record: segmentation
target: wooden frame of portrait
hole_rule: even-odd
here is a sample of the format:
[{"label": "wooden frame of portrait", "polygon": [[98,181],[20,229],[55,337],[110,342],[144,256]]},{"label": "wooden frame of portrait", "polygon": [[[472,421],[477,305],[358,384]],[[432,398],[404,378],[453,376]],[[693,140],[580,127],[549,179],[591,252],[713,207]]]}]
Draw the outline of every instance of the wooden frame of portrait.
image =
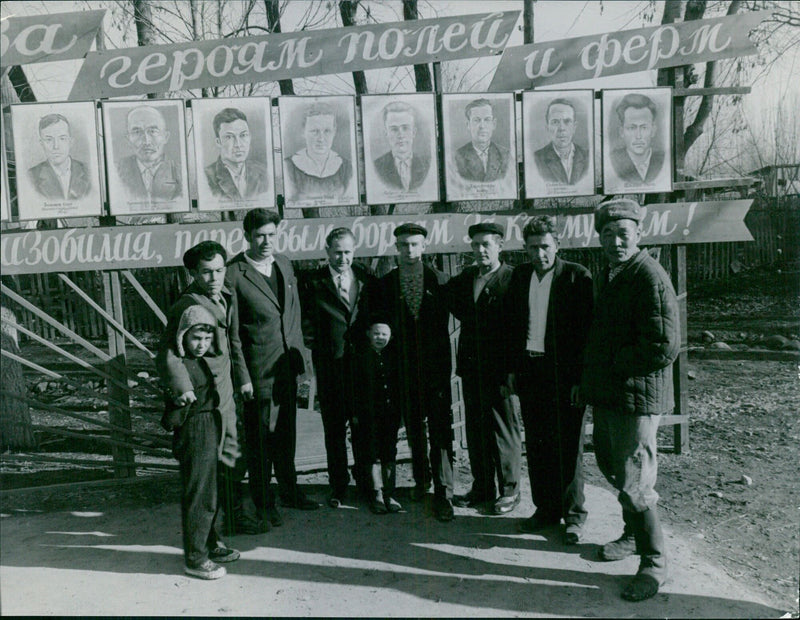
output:
[{"label": "wooden frame of portrait", "polygon": [[[184,101],[180,99],[102,101],[102,110],[109,205],[110,214],[116,216],[157,214],[187,212],[191,210],[188,180]],[[134,125],[128,128],[129,119]]]},{"label": "wooden frame of portrait", "polygon": [[[190,102],[192,113],[192,130],[195,154],[194,163],[197,182],[197,207],[200,212],[245,209],[260,207],[272,209],[276,207],[272,114],[271,98],[267,97],[194,98]],[[219,116],[220,136],[215,127]]]},{"label": "wooden frame of portrait", "polygon": [[355,111],[355,98],[349,95],[328,95],[324,96],[283,96],[278,98],[281,134],[281,163],[285,204],[286,208],[307,208],[356,205],[360,203]]},{"label": "wooden frame of portrait", "polygon": [[6,147],[4,114],[0,111],[0,182],[4,189],[0,193],[0,222],[7,222],[11,220],[11,210],[10,189],[7,162],[6,159]]},{"label": "wooden frame of portrait", "polygon": [[[455,93],[441,95],[442,105],[442,139],[444,151],[445,185],[446,200],[459,201],[497,199],[515,199],[519,196],[516,139],[515,93]],[[491,109],[491,122],[486,115],[487,107]],[[470,111],[470,121],[466,116],[468,107]]]},{"label": "wooden frame of portrait", "polygon": [[[594,91],[586,89],[526,91],[522,92],[522,131],[525,199],[585,196],[595,195],[595,158]],[[566,152],[564,158],[560,157],[562,152]]]},{"label": "wooden frame of portrait", "polygon": [[[674,174],[673,153],[672,87],[667,87],[630,89],[608,89],[601,92],[603,190],[605,194],[659,193],[672,192]],[[622,123],[619,113],[621,107],[627,124]]]},{"label": "wooden frame of portrait", "polygon": [[[366,195],[368,204],[406,203],[413,202],[436,202],[440,200],[438,149],[436,127],[436,106],[433,92],[383,95],[365,95],[361,96],[362,124],[364,140]],[[395,154],[410,164],[406,175],[407,188],[395,163]],[[384,124],[384,109],[388,120],[394,126],[392,138]],[[408,114],[412,117],[409,129]]]},{"label": "wooden frame of portrait", "polygon": [[23,221],[81,217],[100,217],[103,213],[97,133],[97,111],[94,101],[80,102],[32,103],[15,104],[11,106],[12,127],[17,175],[18,220]]}]

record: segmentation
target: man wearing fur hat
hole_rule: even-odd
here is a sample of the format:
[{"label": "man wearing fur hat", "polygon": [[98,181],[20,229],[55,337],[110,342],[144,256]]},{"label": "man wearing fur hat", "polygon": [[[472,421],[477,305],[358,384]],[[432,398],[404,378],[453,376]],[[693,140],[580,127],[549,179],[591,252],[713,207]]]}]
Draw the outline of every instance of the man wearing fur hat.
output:
[{"label": "man wearing fur hat", "polygon": [[668,414],[674,407],[672,364],[679,352],[680,343],[678,303],[670,279],[658,262],[638,246],[642,237],[643,210],[635,201],[624,198],[602,203],[595,212],[595,224],[603,251],[609,263],[600,283],[587,345],[580,397],[593,407],[595,453],[601,472],[618,491],[625,525],[622,537],[601,547],[600,558],[607,561],[618,560],[635,553],[641,557],[638,572],[621,593],[623,598],[632,601],[645,600],[655,595],[667,577],[667,563],[663,536],[657,512],[658,495],[654,489],[657,472],[657,433],[661,414]]}]

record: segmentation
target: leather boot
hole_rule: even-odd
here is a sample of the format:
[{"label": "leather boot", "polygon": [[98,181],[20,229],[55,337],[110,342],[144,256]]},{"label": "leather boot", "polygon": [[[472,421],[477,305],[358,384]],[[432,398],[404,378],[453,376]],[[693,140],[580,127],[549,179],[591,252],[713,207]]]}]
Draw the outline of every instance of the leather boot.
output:
[{"label": "leather boot", "polygon": [[654,507],[641,513],[632,513],[632,523],[636,540],[637,552],[640,556],[640,564],[636,575],[626,587],[622,594],[623,598],[630,601],[639,601],[648,599],[655,595],[666,580],[667,574],[667,561],[662,530],[656,508]]},{"label": "leather boot", "polygon": [[624,529],[621,537],[602,546],[598,554],[600,559],[604,561],[615,561],[623,559],[632,555],[637,551],[637,545],[632,520],[636,520],[635,513],[623,510]]}]

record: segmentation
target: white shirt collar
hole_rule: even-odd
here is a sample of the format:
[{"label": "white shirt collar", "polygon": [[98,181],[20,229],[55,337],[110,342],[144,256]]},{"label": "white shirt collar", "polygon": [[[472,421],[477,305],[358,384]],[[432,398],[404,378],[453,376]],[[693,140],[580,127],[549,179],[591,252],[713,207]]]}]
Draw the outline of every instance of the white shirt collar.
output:
[{"label": "white shirt collar", "polygon": [[272,266],[275,260],[274,256],[270,256],[263,261],[256,261],[253,259],[245,251],[244,256],[245,260],[255,269],[260,273],[270,278],[272,271]]},{"label": "white shirt collar", "polygon": [[307,149],[302,149],[293,155],[291,159],[295,166],[305,173],[318,178],[328,177],[337,172],[342,165],[343,160],[335,151],[331,150],[321,169],[318,163],[313,160],[308,154]]},{"label": "white shirt collar", "polygon": [[643,159],[641,159],[637,164],[637,159],[634,158],[629,151],[628,154],[641,179],[644,180],[646,179],[647,173],[653,152],[651,147],[648,152]]},{"label": "white shirt collar", "polygon": [[352,278],[352,269],[349,269],[345,272],[341,273],[337,271],[329,264],[329,271],[333,280],[335,281],[337,277],[341,276],[343,283],[348,284]]}]

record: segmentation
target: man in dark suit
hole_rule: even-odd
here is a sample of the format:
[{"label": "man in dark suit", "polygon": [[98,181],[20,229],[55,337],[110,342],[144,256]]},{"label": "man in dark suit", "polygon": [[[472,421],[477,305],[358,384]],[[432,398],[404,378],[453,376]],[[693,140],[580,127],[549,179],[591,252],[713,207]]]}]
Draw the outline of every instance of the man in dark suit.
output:
[{"label": "man in dark suit", "polygon": [[143,105],[132,108],[127,117],[127,138],[134,150],[134,155],[123,158],[117,164],[118,173],[123,184],[133,199],[145,199],[151,203],[172,201],[182,194],[182,179],[179,164],[165,157],[165,147],[171,135],[159,110],[151,106]]},{"label": "man in dark suit", "polygon": [[[351,424],[351,436],[355,437],[352,426],[353,381],[358,379],[352,373],[352,352],[357,340],[363,339],[366,328],[359,307],[366,287],[373,285],[375,278],[363,267],[353,263],[355,240],[353,233],[348,228],[336,228],[330,232],[326,240],[327,265],[315,270],[303,278],[301,296],[303,307],[303,331],[306,344],[312,353],[325,437],[330,495],[328,502],[331,507],[338,508],[345,498],[349,479],[346,440],[347,423]],[[353,441],[355,464],[354,472],[357,485],[361,491],[366,491],[367,474],[359,457],[357,442]]]},{"label": "man in dark suit", "polygon": [[263,209],[253,209],[246,214],[243,225],[249,249],[233,258],[228,265],[226,283],[232,294],[236,324],[231,326],[231,352],[235,376],[244,400],[244,426],[251,495],[259,515],[274,524],[281,522],[270,483],[274,466],[282,503],[287,506],[303,509],[317,509],[319,505],[305,496],[298,488],[294,461],[296,444],[297,377],[305,372],[300,303],[297,283],[290,259],[274,252],[280,215]]},{"label": "man in dark suit", "polygon": [[459,175],[466,180],[476,182],[491,182],[503,178],[507,172],[509,159],[509,150],[492,140],[497,124],[492,104],[488,99],[477,99],[468,103],[465,109],[466,123],[471,136],[471,141],[461,147],[456,151],[455,158],[456,165]]},{"label": "man in dark suit", "polygon": [[40,119],[38,127],[39,139],[46,156],[46,160],[32,167],[28,171],[30,181],[34,189],[43,197],[55,200],[77,200],[86,196],[92,188],[87,165],[71,157],[72,138],[71,127],[67,118],[60,114],[47,114]]},{"label": "man in dark suit", "polygon": [[[421,501],[427,492],[433,471],[434,495],[433,510],[436,518],[442,521],[453,520],[453,443],[451,397],[451,359],[448,323],[449,314],[444,286],[448,276],[423,264],[422,257],[425,249],[427,232],[421,225],[406,223],[394,229],[400,265],[378,280],[368,294],[368,306],[386,314],[391,323],[399,358],[400,402],[412,459],[412,469],[415,485],[411,496],[414,501]],[[430,461],[426,453],[427,443],[425,424],[426,419],[430,437]]]},{"label": "man in dark suit", "polygon": [[240,201],[245,198],[252,198],[267,192],[269,188],[269,179],[267,166],[260,161],[250,158],[251,135],[246,115],[241,110],[234,108],[225,108],[215,115],[213,122],[216,144],[219,150],[219,156],[216,161],[205,167],[206,178],[213,195],[235,201]]},{"label": "man in dark suit", "polygon": [[557,257],[558,245],[555,217],[537,215],[523,229],[526,250],[531,262],[516,267],[508,287],[506,321],[510,346],[509,387],[519,394],[525,433],[527,459],[535,513],[520,524],[520,530],[529,534],[565,521],[564,539],[566,544],[578,544],[587,513],[584,507],[582,458],[583,454],[584,408],[578,405],[578,387],[581,377],[583,356],[592,314],[593,293],[591,277],[587,269],[576,263],[564,261]]},{"label": "man in dark suit", "polygon": [[373,161],[377,173],[384,184],[393,189],[409,191],[417,189],[424,181],[428,174],[430,166],[430,160],[427,155],[414,152],[414,141],[417,133],[415,113],[413,108],[405,102],[392,102],[385,106],[382,112],[383,122],[386,138],[390,146],[390,151]]},{"label": "man in dark suit", "polygon": [[657,107],[649,97],[636,93],[629,93],[616,105],[616,113],[620,122],[620,137],[623,145],[611,151],[610,158],[616,175],[627,184],[639,186],[653,183],[662,171],[665,159],[664,151],[654,149],[652,143],[657,131]]},{"label": "man in dark suit", "polygon": [[573,185],[584,177],[589,167],[589,155],[586,150],[573,142],[576,129],[575,111],[574,104],[567,99],[557,98],[549,103],[546,112],[546,127],[551,139],[546,146],[534,152],[534,159],[540,175],[547,182]]},{"label": "man in dark suit", "polygon": [[457,355],[457,373],[462,379],[467,440],[473,482],[471,490],[465,495],[455,498],[455,505],[472,507],[494,502],[492,509],[495,514],[504,514],[512,511],[520,501],[519,485],[521,461],[521,424],[506,385],[507,328],[503,320],[506,292],[514,269],[500,260],[505,229],[497,223],[482,222],[471,226],[468,231],[476,264],[466,268],[447,283],[451,313],[459,320],[461,329]]}]

